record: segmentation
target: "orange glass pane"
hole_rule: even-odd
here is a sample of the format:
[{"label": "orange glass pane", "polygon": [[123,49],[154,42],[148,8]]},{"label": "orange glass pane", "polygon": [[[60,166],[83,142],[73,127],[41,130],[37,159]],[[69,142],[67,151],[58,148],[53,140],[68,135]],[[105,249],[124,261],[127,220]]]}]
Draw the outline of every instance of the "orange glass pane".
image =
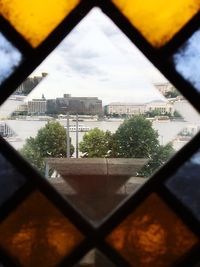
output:
[{"label": "orange glass pane", "polygon": [[0,0],[0,12],[15,28],[18,32],[22,34],[25,39],[34,47],[40,44],[49,34],[69,13],[79,2],[79,0],[43,0],[42,1],[38,0]]},{"label": "orange glass pane", "polygon": [[198,241],[196,237],[167,206],[156,194],[152,194],[131,214],[108,236],[107,240],[110,245],[115,249],[134,267],[165,267],[169,266],[191,249]]},{"label": "orange glass pane", "polygon": [[162,46],[174,36],[194,15],[200,8],[200,0],[175,0],[177,1],[169,0],[142,0],[144,1],[138,0],[131,1],[125,0],[112,0],[113,2],[128,19],[141,33],[153,46],[158,47]]},{"label": "orange glass pane", "polygon": [[56,265],[82,241],[83,236],[61,212],[43,195],[39,192],[34,192],[3,221],[0,225],[0,245],[7,253],[13,257],[15,261],[25,267],[34,267],[39,266],[52,267]]}]

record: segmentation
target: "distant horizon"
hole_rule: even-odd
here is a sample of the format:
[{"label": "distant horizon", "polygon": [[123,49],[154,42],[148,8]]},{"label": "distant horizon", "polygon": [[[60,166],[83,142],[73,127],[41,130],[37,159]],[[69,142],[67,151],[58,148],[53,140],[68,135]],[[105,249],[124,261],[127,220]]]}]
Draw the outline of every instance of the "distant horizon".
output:
[{"label": "distant horizon", "polygon": [[[107,104],[103,104],[103,100],[100,97],[96,96],[74,96],[70,94],[70,97],[81,98],[88,98],[86,97],[93,98],[97,98],[97,99],[102,101],[102,105],[105,106],[111,104],[127,104],[125,105],[132,104],[136,105],[147,104],[153,102],[167,102],[167,99],[154,99],[144,102],[124,102],[114,101],[110,102]],[[41,99],[49,100],[53,100],[59,98],[64,98],[64,94],[62,97],[58,96],[60,97],[50,98],[46,98],[44,94],[44,99],[42,96],[39,98],[34,98],[30,99],[26,98],[26,96],[25,95],[13,94],[9,97],[16,97],[23,96],[25,97],[24,102],[26,102],[36,100],[43,100]]]}]

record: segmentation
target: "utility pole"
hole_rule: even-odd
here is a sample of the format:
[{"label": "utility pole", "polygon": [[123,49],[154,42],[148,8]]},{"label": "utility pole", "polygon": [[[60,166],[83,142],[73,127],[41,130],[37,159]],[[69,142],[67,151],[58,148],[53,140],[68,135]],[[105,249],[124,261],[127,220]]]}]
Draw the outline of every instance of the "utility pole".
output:
[{"label": "utility pole", "polygon": [[76,158],[78,158],[78,114],[76,114]]},{"label": "utility pole", "polygon": [[70,138],[69,123],[69,112],[67,112],[67,125],[66,129],[67,139],[67,149],[66,154],[67,158],[70,158]]}]

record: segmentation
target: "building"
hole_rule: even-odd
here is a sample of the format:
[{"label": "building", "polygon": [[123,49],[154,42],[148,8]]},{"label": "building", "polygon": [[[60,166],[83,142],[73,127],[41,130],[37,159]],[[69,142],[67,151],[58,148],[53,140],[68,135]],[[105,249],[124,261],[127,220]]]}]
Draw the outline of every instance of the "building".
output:
[{"label": "building", "polygon": [[0,121],[0,136],[5,137],[9,137],[16,136],[15,132],[3,121]]},{"label": "building", "polygon": [[133,115],[144,114],[146,110],[146,106],[145,104],[127,103],[121,103],[115,102],[117,103],[110,103],[110,104],[105,106],[104,108],[105,114],[110,115],[124,115],[124,114],[132,116]]},{"label": "building", "polygon": [[105,114],[110,115],[117,115],[121,116],[124,115],[131,116],[135,115],[144,114],[147,112],[155,111],[159,111],[162,114],[168,113],[173,114],[174,112],[174,107],[172,103],[168,102],[158,101],[154,101],[156,102],[145,103],[147,104],[126,103],[109,103],[111,104],[104,106]]},{"label": "building", "polygon": [[17,113],[23,113],[28,112],[28,104],[26,103],[23,104],[18,106],[16,111],[14,112]]},{"label": "building", "polygon": [[168,82],[164,82],[166,83],[155,83],[154,85],[159,91],[162,95],[165,95],[167,92],[172,91],[173,87],[174,89],[173,85],[172,85]]},{"label": "building", "polygon": [[158,101],[154,101],[156,102],[151,102],[146,104],[146,112],[157,111],[161,112],[159,113],[162,114],[169,113],[173,115],[174,111],[175,111],[174,106],[172,103],[168,102]]},{"label": "building", "polygon": [[102,104],[102,100],[100,100],[96,97],[73,97],[69,94],[63,94],[65,95],[61,98],[51,99],[47,100],[47,114],[65,114],[68,112],[73,115],[73,114],[86,115],[97,115],[101,116],[103,113]]},{"label": "building", "polygon": [[40,99],[33,99],[32,101],[28,101],[28,114],[38,114],[43,115],[41,114],[46,114],[47,108],[47,100],[44,98]]},{"label": "building", "polygon": [[28,77],[17,89],[14,93],[15,94],[24,95],[28,95],[32,90],[34,88],[48,75],[47,73],[43,72],[41,75],[41,76]]}]

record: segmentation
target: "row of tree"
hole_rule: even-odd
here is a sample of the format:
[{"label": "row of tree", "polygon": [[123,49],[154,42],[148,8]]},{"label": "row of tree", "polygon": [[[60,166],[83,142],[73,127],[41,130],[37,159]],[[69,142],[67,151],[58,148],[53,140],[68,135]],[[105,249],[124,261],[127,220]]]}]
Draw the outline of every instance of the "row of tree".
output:
[{"label": "row of tree", "polygon": [[[162,165],[173,155],[175,151],[170,143],[164,146],[159,144],[158,133],[152,127],[152,123],[144,118],[142,115],[137,115],[123,122],[114,134],[109,131],[103,131],[98,128],[94,128],[84,135],[82,142],[79,145],[79,150],[82,154],[82,157],[95,158],[148,158],[149,160],[148,164],[140,171],[139,176],[147,177]],[[21,152],[31,163],[42,171],[44,171],[44,158],[53,157],[61,158],[66,157],[66,129],[57,122],[48,122],[45,127],[39,130],[37,136],[34,138],[31,137],[27,139],[26,143],[22,149]],[[71,144],[71,156],[74,152],[74,148]]]}]

